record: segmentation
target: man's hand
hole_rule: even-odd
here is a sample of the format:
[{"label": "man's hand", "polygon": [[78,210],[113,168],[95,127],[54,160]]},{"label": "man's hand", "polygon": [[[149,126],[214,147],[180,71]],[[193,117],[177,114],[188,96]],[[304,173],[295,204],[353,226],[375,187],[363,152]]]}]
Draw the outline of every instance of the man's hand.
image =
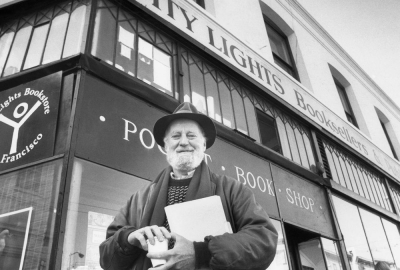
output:
[{"label": "man's hand", "polygon": [[154,245],[155,241],[154,237],[158,237],[157,238],[160,242],[164,241],[168,241],[171,237],[171,233],[166,229],[163,227],[159,227],[156,225],[152,225],[154,226],[148,226],[137,230],[129,234],[128,238],[128,242],[132,245],[134,245],[146,251],[148,250],[148,245],[146,240],[148,239],[150,243],[150,244]]},{"label": "man's hand", "polygon": [[195,253],[194,249],[193,242],[175,233],[171,233],[172,238],[175,242],[174,248],[170,250],[162,252],[152,252],[154,253],[149,252],[147,255],[148,258],[153,259],[166,259],[166,264],[156,268],[151,268],[148,270],[166,270],[168,269],[179,270],[183,269],[188,270],[195,270]]}]

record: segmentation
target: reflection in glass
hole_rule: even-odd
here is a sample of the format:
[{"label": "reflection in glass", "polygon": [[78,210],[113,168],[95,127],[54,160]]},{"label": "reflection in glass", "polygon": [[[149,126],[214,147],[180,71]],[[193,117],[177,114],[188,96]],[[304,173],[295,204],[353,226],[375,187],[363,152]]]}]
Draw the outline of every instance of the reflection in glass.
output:
[{"label": "reflection in glass", "polygon": [[289,268],[287,256],[286,252],[286,248],[282,231],[281,223],[280,222],[273,219],[271,219],[271,221],[278,233],[278,238],[276,254],[274,259],[270,266],[269,265],[268,269],[273,270],[288,270]]},{"label": "reflection in glass", "polygon": [[348,260],[352,270],[362,269],[369,270],[373,270],[374,267],[371,255],[365,235],[364,231],[358,211],[357,207],[335,196],[332,196],[336,213],[338,218],[340,229],[343,235],[346,247]]},{"label": "reflection in glass", "polygon": [[222,116],[223,124],[228,127],[233,128],[235,128],[235,125],[233,115],[232,101],[230,93],[230,91],[224,81],[220,81],[218,85],[219,86],[222,111]]},{"label": "reflection in glass", "polygon": [[[29,226],[29,233],[24,258],[24,269],[49,269],[50,253],[53,240],[55,219],[56,217],[56,205],[62,165],[62,160],[58,160],[23,169],[6,174],[0,175],[0,233],[6,234],[5,230],[8,230],[9,234],[2,251],[0,255],[0,269],[19,269],[19,263],[22,256],[22,245],[25,235],[25,228]],[[32,212],[31,219],[29,225],[24,215],[28,211],[17,211],[30,208]]]},{"label": "reflection in glass", "polygon": [[328,270],[341,270],[343,269],[338,249],[337,242],[322,237],[321,239],[323,247],[323,251],[325,256],[326,261]]},{"label": "reflection in glass", "polygon": [[232,93],[232,102],[233,102],[235,118],[236,122],[236,129],[244,134],[248,135],[246,120],[246,115],[244,110],[243,101],[242,97],[241,97],[237,91],[234,90],[230,93]]},{"label": "reflection in glass", "polygon": [[[62,265],[61,269],[68,269],[82,267],[82,269],[101,269],[99,263],[99,246],[101,242],[105,240],[106,230],[116,214],[135,191],[149,184],[151,182],[127,174],[79,159],[75,159],[73,167],[67,217],[65,237],[63,251]],[[79,252],[85,255],[82,258],[76,255],[69,257],[75,252]]]},{"label": "reflection in glass", "polygon": [[119,30],[118,37],[118,42],[115,63],[116,67],[132,76],[136,75],[135,74],[136,61],[135,40],[135,32],[133,28],[129,22],[120,22],[118,29]]},{"label": "reflection in glass", "polygon": [[43,59],[43,64],[49,63],[60,59],[63,46],[64,38],[67,26],[69,14],[68,13],[64,13],[55,17],[52,22],[46,47]]},{"label": "reflection in glass", "polygon": [[108,63],[113,64],[113,55],[114,51],[115,37],[114,39],[116,29],[115,20],[111,12],[107,9],[99,9],[96,15],[92,47],[91,54],[103,60]]},{"label": "reflection in glass", "polygon": [[362,209],[359,209],[366,233],[369,245],[371,250],[372,256],[375,262],[381,261],[389,263],[389,265],[392,265],[394,261],[392,256],[386,236],[382,225],[380,217]]},{"label": "reflection in glass", "polygon": [[388,221],[384,219],[382,219],[382,221],[390,246],[396,265],[396,269],[400,270],[400,235],[398,227],[395,224]]},{"label": "reflection in glass", "polygon": [[33,67],[38,66],[40,63],[46,40],[49,27],[49,23],[34,28],[29,48],[24,65],[23,69],[27,69]]},{"label": "reflection in glass", "polygon": [[3,75],[4,77],[10,75],[14,74],[20,71],[20,70],[22,63],[28,44],[32,28],[33,27],[27,25],[18,31],[15,38],[6,66],[4,70],[4,74]]},{"label": "reflection in glass", "polygon": [[303,270],[326,270],[325,262],[323,257],[321,245],[319,238],[315,238],[317,239],[313,239],[298,244],[298,248],[300,257],[301,265]]},{"label": "reflection in glass", "polygon": [[81,51],[82,40],[84,35],[83,32],[84,32],[85,20],[86,10],[87,6],[81,5],[74,10],[71,15],[64,47],[63,58],[65,58],[77,54]]},{"label": "reflection in glass", "polygon": [[9,52],[12,42],[15,33],[11,31],[7,31],[0,39],[0,76],[1,76],[3,68]]}]

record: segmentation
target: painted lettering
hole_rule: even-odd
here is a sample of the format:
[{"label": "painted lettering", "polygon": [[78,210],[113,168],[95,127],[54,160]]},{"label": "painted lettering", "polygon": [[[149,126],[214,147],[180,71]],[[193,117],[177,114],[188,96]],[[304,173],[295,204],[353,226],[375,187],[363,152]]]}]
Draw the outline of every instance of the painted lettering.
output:
[{"label": "painted lettering", "polygon": [[[129,141],[128,134],[131,133],[135,133],[137,132],[137,128],[135,124],[132,122],[126,119],[122,118],[124,120],[125,124],[125,128],[124,135],[125,133],[124,140]],[[129,126],[132,126],[133,128],[134,129],[129,129]]]}]

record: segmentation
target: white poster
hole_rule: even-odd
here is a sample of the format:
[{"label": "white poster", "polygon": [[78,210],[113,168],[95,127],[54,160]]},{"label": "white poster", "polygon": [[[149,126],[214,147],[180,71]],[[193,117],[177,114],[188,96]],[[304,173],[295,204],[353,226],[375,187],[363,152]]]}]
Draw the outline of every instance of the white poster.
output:
[{"label": "white poster", "polygon": [[87,238],[86,257],[86,261],[85,263],[87,267],[86,269],[95,270],[102,270],[99,263],[100,258],[99,251],[99,247],[102,242],[106,239],[106,232],[107,228],[114,219],[114,217],[110,215],[94,212],[88,211],[88,223]]}]

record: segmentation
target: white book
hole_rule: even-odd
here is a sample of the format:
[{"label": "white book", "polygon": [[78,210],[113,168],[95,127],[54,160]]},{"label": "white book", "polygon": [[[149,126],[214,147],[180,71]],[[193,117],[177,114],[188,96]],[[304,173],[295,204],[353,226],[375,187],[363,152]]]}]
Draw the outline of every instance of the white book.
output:
[{"label": "white book", "polygon": [[214,236],[221,235],[225,233],[233,233],[229,221],[227,223],[220,196],[211,196],[204,198],[172,205],[165,207],[166,214],[171,231],[184,237],[191,241],[204,241],[204,237],[211,235]]}]

